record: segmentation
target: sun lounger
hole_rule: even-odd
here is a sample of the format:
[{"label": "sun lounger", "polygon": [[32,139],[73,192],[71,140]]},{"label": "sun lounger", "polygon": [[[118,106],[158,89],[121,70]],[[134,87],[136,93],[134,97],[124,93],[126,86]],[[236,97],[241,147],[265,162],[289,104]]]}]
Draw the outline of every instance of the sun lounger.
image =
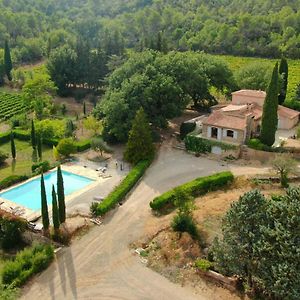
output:
[{"label": "sun lounger", "polygon": [[104,197],[102,196],[94,196],[93,199],[97,201],[103,201],[104,199]]}]

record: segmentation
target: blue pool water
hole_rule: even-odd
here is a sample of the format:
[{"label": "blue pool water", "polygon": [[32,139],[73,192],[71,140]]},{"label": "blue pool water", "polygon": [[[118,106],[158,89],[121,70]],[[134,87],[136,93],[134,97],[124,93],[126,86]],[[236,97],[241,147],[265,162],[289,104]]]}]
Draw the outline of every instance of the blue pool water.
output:
[{"label": "blue pool water", "polygon": [[[41,209],[41,198],[40,177],[28,182],[23,184],[17,187],[13,188],[6,192],[0,193],[0,197],[11,201],[21,205],[35,211]],[[91,179],[68,172],[62,171],[63,178],[64,182],[64,190],[66,196],[85,187],[93,182]],[[44,175],[45,185],[47,197],[47,201],[51,206],[52,200],[52,184],[54,184],[55,190],[57,189],[56,185],[57,181],[57,172],[55,171]]]}]

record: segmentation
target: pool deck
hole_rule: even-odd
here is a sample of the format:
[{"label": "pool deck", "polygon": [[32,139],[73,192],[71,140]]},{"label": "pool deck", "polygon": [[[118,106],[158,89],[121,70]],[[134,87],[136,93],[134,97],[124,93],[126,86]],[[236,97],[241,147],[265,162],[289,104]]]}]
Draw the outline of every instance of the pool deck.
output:
[{"label": "pool deck", "polygon": [[[128,172],[128,166],[121,171],[111,162],[108,167],[107,171],[104,173],[93,168],[95,166],[86,166],[74,163],[68,163],[61,166],[62,170],[94,180],[93,182],[82,189],[66,196],[65,198],[67,214],[72,214],[79,213],[88,214],[90,205],[94,201],[92,197],[98,196],[105,197],[121,180]],[[0,197],[1,208],[9,212],[17,215],[29,221],[37,220],[41,215],[41,210],[35,211],[6,199]],[[31,181],[40,177],[40,175],[38,175],[2,191],[0,192],[2,193]],[[49,213],[51,216],[52,206],[48,204]],[[52,170],[48,172],[53,172],[56,170]]]}]

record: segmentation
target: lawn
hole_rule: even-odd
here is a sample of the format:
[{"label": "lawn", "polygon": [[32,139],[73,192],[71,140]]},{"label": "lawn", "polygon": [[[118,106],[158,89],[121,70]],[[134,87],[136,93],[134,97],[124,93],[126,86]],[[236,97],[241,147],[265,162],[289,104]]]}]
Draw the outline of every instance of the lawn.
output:
[{"label": "lawn", "polygon": [[[251,57],[240,57],[224,55],[218,55],[216,56],[221,58],[226,62],[227,62],[231,70],[234,72],[238,70],[247,64],[255,62],[270,62],[274,63],[280,61],[277,59],[267,59]],[[295,89],[298,83],[300,83],[300,60],[294,60],[290,59],[288,60],[289,68],[289,78],[288,87],[287,100],[292,99],[295,93]]]},{"label": "lawn", "polygon": [[[12,162],[11,157],[5,161],[7,163],[0,167],[0,180],[1,180],[13,174],[18,175],[31,175],[32,157],[33,152],[31,146],[28,142],[24,141],[15,140],[17,154],[15,166]],[[50,163],[54,161],[52,148],[43,145],[43,160],[48,160]],[[11,151],[10,146],[10,142],[0,145],[0,150],[10,155]]]}]

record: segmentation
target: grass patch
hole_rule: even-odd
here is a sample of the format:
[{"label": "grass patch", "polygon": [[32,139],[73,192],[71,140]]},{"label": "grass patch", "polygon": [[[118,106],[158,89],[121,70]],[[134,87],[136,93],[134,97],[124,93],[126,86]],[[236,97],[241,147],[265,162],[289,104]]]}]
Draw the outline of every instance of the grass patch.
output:
[{"label": "grass patch", "polygon": [[[9,176],[14,175],[25,175],[30,176],[32,172],[31,167],[34,162],[32,160],[33,151],[30,143],[26,141],[22,141],[15,139],[15,143],[17,152],[17,158],[14,164],[11,157],[7,159],[5,164],[0,167],[0,181]],[[47,160],[51,163],[54,163],[53,152],[52,148],[44,145],[43,148],[43,161]],[[10,142],[8,142],[0,145],[0,150],[10,155],[11,149]]]}]

